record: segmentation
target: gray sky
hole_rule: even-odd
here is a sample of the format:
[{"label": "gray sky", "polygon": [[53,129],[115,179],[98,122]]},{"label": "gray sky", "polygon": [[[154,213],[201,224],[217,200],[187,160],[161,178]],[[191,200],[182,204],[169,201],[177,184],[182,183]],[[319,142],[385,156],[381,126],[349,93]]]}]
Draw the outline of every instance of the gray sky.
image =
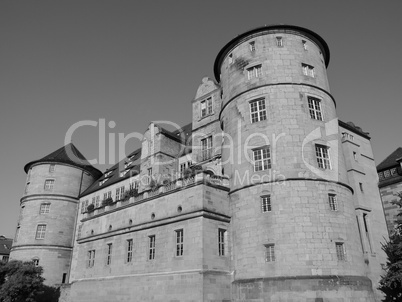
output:
[{"label": "gray sky", "polygon": [[[40,158],[63,146],[65,135],[70,126],[82,120],[115,121],[116,125],[106,133],[120,133],[143,132],[151,120],[168,120],[183,125],[191,122],[191,103],[203,76],[213,77],[213,63],[218,52],[231,38],[252,28],[266,24],[283,23],[305,27],[316,32],[326,40],[331,50],[331,59],[328,70],[331,92],[336,99],[339,118],[344,121],[352,121],[371,134],[374,153],[377,164],[402,144],[401,118],[402,104],[399,93],[402,67],[401,52],[401,1],[188,1],[107,1],[97,0],[41,1],[21,1],[1,0],[0,5],[0,97],[2,108],[0,112],[0,190],[2,194],[0,208],[0,235],[14,236],[19,210],[19,201],[23,193],[26,177],[23,167],[27,162]],[[98,156],[98,133],[94,127],[84,127],[74,133],[72,142],[89,160]],[[127,152],[139,144],[133,141],[127,145]],[[95,166],[103,171],[109,164]]]}]

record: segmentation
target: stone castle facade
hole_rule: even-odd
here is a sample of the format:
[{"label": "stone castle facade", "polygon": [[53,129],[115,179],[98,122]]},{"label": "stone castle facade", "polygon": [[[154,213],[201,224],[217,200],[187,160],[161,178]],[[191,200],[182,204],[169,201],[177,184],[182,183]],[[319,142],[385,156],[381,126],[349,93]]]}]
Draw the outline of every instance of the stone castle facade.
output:
[{"label": "stone castle facade", "polygon": [[64,283],[61,300],[66,301],[368,301],[380,301],[381,297],[376,287],[386,260],[380,245],[388,235],[382,206],[377,186],[378,178],[371,147],[369,135],[351,123],[345,123],[337,119],[335,99],[330,92],[326,71],[330,57],[328,45],[320,36],[305,28],[287,25],[273,25],[253,29],[238,36],[225,45],[219,53],[214,64],[215,81],[204,77],[192,103],[193,112],[192,123],[176,130],[167,129],[166,125],[151,123],[143,136],[141,148],[132,152],[122,161],[104,172],[94,169],[71,143],[43,158],[25,165],[28,175],[26,191],[21,201],[21,213],[11,258],[37,261],[43,268],[47,284]]}]

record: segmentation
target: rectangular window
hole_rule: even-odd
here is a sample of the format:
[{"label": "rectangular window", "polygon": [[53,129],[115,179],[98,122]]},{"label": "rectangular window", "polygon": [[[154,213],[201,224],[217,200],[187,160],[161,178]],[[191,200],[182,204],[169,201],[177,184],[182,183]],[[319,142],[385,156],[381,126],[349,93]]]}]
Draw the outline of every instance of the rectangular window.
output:
[{"label": "rectangular window", "polygon": [[100,196],[96,196],[95,208],[98,208],[100,205]]},{"label": "rectangular window", "polygon": [[321,145],[316,145],[315,148],[316,152],[316,156],[318,165],[319,168],[326,169],[331,169],[330,159],[329,154],[329,147]]},{"label": "rectangular window", "polygon": [[396,176],[397,174],[397,168],[394,168],[390,169],[391,176]]},{"label": "rectangular window", "polygon": [[148,180],[148,185],[151,181],[152,177],[152,168],[148,168],[147,171],[148,175],[147,182]]},{"label": "rectangular window", "polygon": [[120,188],[116,188],[115,198],[115,202],[116,201],[120,200]]},{"label": "rectangular window", "polygon": [[49,213],[50,209],[50,203],[42,203],[40,206],[40,214],[45,214]]},{"label": "rectangular window", "polygon": [[203,161],[211,158],[212,156],[212,136],[210,136],[206,138],[201,140],[201,144],[202,158]]},{"label": "rectangular window", "polygon": [[276,37],[276,42],[278,47],[283,47],[283,38],[281,37]]},{"label": "rectangular window", "polygon": [[229,64],[232,64],[233,62],[233,54],[229,54],[228,59]]},{"label": "rectangular window", "polygon": [[50,164],[49,168],[49,172],[51,173],[54,172],[55,168],[55,164]]},{"label": "rectangular window", "polygon": [[54,180],[52,179],[49,179],[45,180],[44,190],[49,191],[53,190],[54,184]]},{"label": "rectangular window", "polygon": [[253,41],[249,43],[249,47],[251,52],[254,52],[256,48],[255,47],[255,41]]},{"label": "rectangular window", "polygon": [[155,258],[156,244],[156,240],[155,235],[151,235],[150,237],[149,235],[149,260],[154,260]]},{"label": "rectangular window", "polygon": [[315,76],[315,71],[313,66],[305,64],[302,64],[302,67],[303,73],[305,76],[309,76],[314,78]]},{"label": "rectangular window", "polygon": [[254,167],[254,171],[260,171],[264,170],[271,169],[270,147],[271,146],[266,146],[266,147],[260,149],[254,150],[253,151]]},{"label": "rectangular window", "polygon": [[391,173],[390,175],[390,170],[386,170],[382,173],[384,173],[384,177],[386,178],[390,177]]},{"label": "rectangular window", "polygon": [[265,245],[265,256],[266,262],[274,262],[275,260],[275,245],[273,244],[269,244]]},{"label": "rectangular window", "polygon": [[333,211],[337,211],[338,209],[338,204],[336,194],[328,194],[328,200],[330,208]]},{"label": "rectangular window", "polygon": [[35,239],[45,239],[46,225],[42,224],[38,225],[37,227]]},{"label": "rectangular window", "polygon": [[322,121],[323,120],[322,116],[321,101],[321,100],[312,97],[308,97],[308,104],[310,116],[313,120],[314,119]]},{"label": "rectangular window", "polygon": [[265,120],[267,119],[266,110],[265,100],[263,97],[262,99],[258,99],[256,100],[250,101],[250,107],[251,119],[251,123],[253,123]]},{"label": "rectangular window", "polygon": [[183,256],[184,244],[184,230],[182,229],[178,230],[176,230],[176,255],[177,257],[182,256]]},{"label": "rectangular window", "polygon": [[344,261],[346,260],[346,256],[344,244],[345,243],[337,242],[334,244],[336,245],[336,249],[337,259],[340,261]]},{"label": "rectangular window", "polygon": [[103,195],[103,200],[106,200],[107,198],[107,193],[106,191]]},{"label": "rectangular window", "polygon": [[87,262],[88,260],[87,265],[88,267],[92,267],[94,266],[95,256],[95,250],[89,250],[88,253],[88,258]]},{"label": "rectangular window", "polygon": [[205,100],[201,101],[201,117],[204,117],[208,115],[212,114],[213,110],[213,106],[212,97],[210,97]]},{"label": "rectangular window", "polygon": [[305,50],[307,50],[307,42],[304,40],[302,40],[303,48]]},{"label": "rectangular window", "polygon": [[251,67],[247,69],[248,78],[249,80],[253,78],[261,77],[262,75],[262,65],[257,65],[252,67]]},{"label": "rectangular window", "polygon": [[262,211],[263,213],[268,212],[270,212],[272,210],[271,203],[270,195],[266,195],[268,196],[262,196],[261,199],[261,203]]},{"label": "rectangular window", "polygon": [[379,172],[378,174],[379,180],[384,180],[384,177],[383,172]]},{"label": "rectangular window", "polygon": [[110,191],[108,191],[107,198],[111,198],[112,192]]},{"label": "rectangular window", "polygon": [[110,265],[112,260],[112,243],[108,244],[107,245],[107,252],[106,265]]},{"label": "rectangular window", "polygon": [[218,248],[219,256],[224,256],[226,255],[226,251],[227,231],[224,229],[218,229]]},{"label": "rectangular window", "polygon": [[128,264],[129,263],[132,262],[133,250],[133,241],[134,240],[131,239],[127,240],[127,256],[126,260]]}]

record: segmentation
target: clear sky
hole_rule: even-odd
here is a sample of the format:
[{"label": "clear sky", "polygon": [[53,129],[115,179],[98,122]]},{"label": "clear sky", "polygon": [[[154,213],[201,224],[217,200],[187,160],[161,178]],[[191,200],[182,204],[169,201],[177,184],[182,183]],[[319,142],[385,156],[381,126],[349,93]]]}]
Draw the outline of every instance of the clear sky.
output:
[{"label": "clear sky", "polygon": [[[252,28],[268,24],[284,23],[308,28],[322,36],[328,43],[331,53],[328,75],[332,93],[337,102],[338,115],[342,121],[352,121],[371,134],[374,153],[377,164],[402,144],[401,118],[402,106],[400,91],[402,83],[401,1],[243,1],[172,1],[105,1],[101,0],[29,1],[1,0],[0,5],[0,176],[0,235],[14,236],[19,210],[19,201],[23,193],[26,177],[23,167],[28,162],[45,156],[63,145],[67,130],[75,123],[85,120],[115,122],[114,129],[107,128],[107,133],[120,133],[143,132],[151,120],[168,120],[183,125],[191,122],[191,103],[203,76],[213,77],[213,63],[220,49],[232,38]],[[73,143],[89,160],[98,156],[98,131],[93,127],[83,127],[73,134]],[[95,165],[103,171],[111,164],[107,161],[105,165]],[[139,144],[133,142],[127,145],[127,152]]]}]

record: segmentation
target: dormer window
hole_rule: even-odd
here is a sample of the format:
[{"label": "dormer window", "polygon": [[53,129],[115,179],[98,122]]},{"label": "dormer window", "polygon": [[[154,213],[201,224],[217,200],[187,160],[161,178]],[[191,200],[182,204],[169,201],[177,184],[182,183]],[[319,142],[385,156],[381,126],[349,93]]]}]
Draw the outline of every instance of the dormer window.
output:
[{"label": "dormer window", "polygon": [[105,178],[109,176],[112,172],[113,171],[108,171],[104,173],[104,176]]},{"label": "dormer window", "polygon": [[108,178],[107,178],[103,179],[103,180],[99,182],[99,186],[101,186],[110,179]]},{"label": "dormer window", "polygon": [[212,97],[210,97],[202,101],[201,102],[201,117],[204,117],[208,115],[212,114],[213,110],[213,108]]},{"label": "dormer window", "polygon": [[120,172],[120,177],[122,177],[126,175],[129,171],[129,169],[127,169]]},{"label": "dormer window", "polygon": [[125,163],[125,169],[127,169],[132,163],[132,161],[129,161]]}]

